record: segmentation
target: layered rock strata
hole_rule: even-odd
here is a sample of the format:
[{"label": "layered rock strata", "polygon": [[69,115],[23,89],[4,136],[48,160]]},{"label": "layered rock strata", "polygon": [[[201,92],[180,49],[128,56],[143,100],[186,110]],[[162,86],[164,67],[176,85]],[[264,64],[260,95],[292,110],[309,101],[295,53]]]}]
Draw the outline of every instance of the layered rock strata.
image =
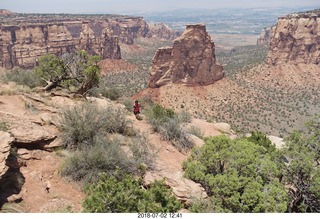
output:
[{"label": "layered rock strata", "polygon": [[43,55],[48,54],[55,54],[59,55],[81,49],[86,51],[93,55],[99,55],[104,59],[108,58],[113,59],[121,59],[121,55],[119,43],[133,44],[135,38],[142,37],[157,37],[161,39],[173,39],[175,36],[174,31],[164,26],[155,26],[151,31],[147,23],[140,17],[118,16],[105,15],[97,16],[90,15],[86,16],[58,15],[57,16],[49,15],[44,16],[40,15],[23,15],[17,14],[17,16],[8,17],[0,22],[0,67],[4,67],[10,69],[16,66],[27,68],[31,68],[35,66],[38,58]]},{"label": "layered rock strata", "polygon": [[0,27],[0,66],[9,69],[18,66],[26,68],[30,68],[35,66],[38,58],[43,55],[50,54],[62,55],[64,53],[80,49],[84,49],[93,55],[99,55],[103,58],[121,59],[120,49],[117,37],[109,34],[103,30],[100,36],[96,36],[94,32],[86,22],[82,22],[78,23],[80,31],[79,36],[73,36],[76,34],[69,31],[68,25],[63,23],[45,24],[36,24],[21,26],[4,26]]},{"label": "layered rock strata", "polygon": [[160,48],[156,53],[153,59],[150,76],[149,87],[153,88],[162,86],[171,83],[177,83],[191,85],[206,85],[211,84],[218,80],[222,79],[224,75],[222,66],[218,64],[215,55],[215,46],[211,39],[210,35],[207,33],[205,25],[196,24],[194,25],[187,25],[186,29],[180,37],[174,40],[173,47]]},{"label": "layered rock strata", "polygon": [[315,11],[303,13],[292,14],[284,17],[280,17],[271,35],[269,52],[268,55],[268,63],[273,65],[285,63],[292,63],[315,64],[320,64],[320,10],[315,10]]}]

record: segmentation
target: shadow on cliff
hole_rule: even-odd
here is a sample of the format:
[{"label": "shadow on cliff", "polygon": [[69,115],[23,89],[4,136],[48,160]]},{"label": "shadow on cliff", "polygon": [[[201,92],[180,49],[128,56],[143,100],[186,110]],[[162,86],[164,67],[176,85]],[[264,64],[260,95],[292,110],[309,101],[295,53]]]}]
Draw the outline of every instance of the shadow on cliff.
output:
[{"label": "shadow on cliff", "polygon": [[21,201],[21,197],[18,196],[25,181],[25,177],[23,175],[20,171],[20,165],[18,160],[16,156],[11,154],[10,154],[6,161],[6,165],[10,167],[9,168],[8,171],[4,174],[0,180],[0,210],[5,203],[10,202],[17,202]]}]

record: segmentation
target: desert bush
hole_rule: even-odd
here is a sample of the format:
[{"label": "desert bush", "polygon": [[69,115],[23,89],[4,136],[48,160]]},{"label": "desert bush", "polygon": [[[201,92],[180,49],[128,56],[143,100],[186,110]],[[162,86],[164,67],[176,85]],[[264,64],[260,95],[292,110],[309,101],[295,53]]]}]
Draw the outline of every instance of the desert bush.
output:
[{"label": "desert bush", "polygon": [[100,133],[123,133],[125,130],[128,123],[125,117],[123,110],[117,108],[107,107],[102,108],[92,103],[84,103],[65,110],[62,112],[61,117],[59,128],[61,132],[61,136],[65,145],[70,146],[75,145],[79,143],[92,143],[97,135]]},{"label": "desert bush", "polygon": [[129,144],[129,148],[132,153],[132,159],[135,166],[134,171],[135,172],[141,174],[139,175],[143,175],[147,169],[153,169],[153,161],[155,158],[155,154],[153,146],[151,145],[150,144],[145,136],[141,134],[137,134],[136,136],[131,138],[131,143]]},{"label": "desert bush", "polygon": [[81,181],[85,185],[91,182],[97,182],[99,178],[99,174],[103,172],[110,176],[118,167],[125,172],[133,172],[132,168],[134,168],[131,161],[124,152],[121,148],[120,142],[116,141],[111,141],[105,140],[101,137],[96,139],[94,143],[86,145],[80,146],[81,150],[76,151],[66,160],[61,169],[61,174],[64,176],[69,176],[72,180],[77,181]]},{"label": "desert bush", "polygon": [[102,95],[103,96],[111,100],[115,100],[119,99],[122,95],[121,89],[114,87],[110,87],[112,88],[106,88],[102,89],[101,93]]},{"label": "desert bush", "polygon": [[30,93],[31,91],[30,87],[25,85],[16,85],[14,86],[0,89],[0,95],[15,95],[23,93]]},{"label": "desert bush", "polygon": [[133,110],[133,105],[134,105],[133,101],[129,98],[127,98],[127,97],[123,99],[122,102],[125,107],[127,110],[127,111],[132,112]]},{"label": "desert bush", "polygon": [[171,109],[169,109],[165,108],[158,104],[155,104],[152,109],[152,116],[156,119],[163,121],[167,121],[171,118],[174,118],[176,116],[175,112]]},{"label": "desert bush", "polygon": [[161,128],[162,125],[168,121],[176,116],[174,111],[171,109],[167,109],[158,104],[155,104],[147,108],[145,113],[147,118],[149,122],[152,126],[155,131],[159,132]]},{"label": "desert bush", "polygon": [[124,174],[118,174],[108,177],[103,174],[98,182],[99,183],[88,185],[85,190],[86,197],[83,203],[84,212],[97,213],[119,213],[150,212],[175,212],[182,208],[182,205],[173,194],[171,189],[167,187],[164,181],[156,181],[151,183],[147,188],[143,186],[142,179],[140,178],[136,180],[132,175]]},{"label": "desert bush", "polygon": [[146,114],[148,122],[150,123],[154,130],[154,131],[159,132],[164,140],[171,141],[179,150],[183,150],[188,149],[193,147],[193,145],[188,139],[187,134],[181,127],[181,122],[177,114],[171,109],[169,109],[165,108],[158,104],[154,104],[154,105],[148,108]]},{"label": "desert bush", "polygon": [[182,129],[180,123],[179,119],[175,118],[172,118],[162,124],[160,128],[159,132],[165,141],[166,140],[171,141],[175,147],[176,146],[180,151],[184,150],[187,150],[193,147],[193,145],[189,139],[186,132]]},{"label": "desert bush", "polygon": [[184,110],[183,110],[179,112],[178,115],[179,120],[184,123],[188,123],[191,122],[191,115],[188,111]]},{"label": "desert bush", "polygon": [[2,82],[3,80],[6,84],[7,83],[11,81],[14,82],[19,85],[24,85],[29,87],[32,88],[39,86],[42,86],[44,81],[37,75],[31,70],[26,70],[17,68],[13,70],[8,72],[2,76]]},{"label": "desert bush", "polygon": [[197,199],[192,200],[192,202],[188,210],[193,213],[210,213],[214,212],[214,207],[211,201],[206,199],[201,199],[195,198]]},{"label": "desert bush", "polygon": [[89,90],[88,93],[91,96],[98,97],[102,96],[114,101],[114,100],[118,100],[122,95],[122,92],[120,88],[114,87],[106,87],[102,85],[98,87],[95,87]]},{"label": "desert bush", "polygon": [[96,136],[94,142],[90,144],[82,143],[77,145],[78,150],[73,152],[70,157],[66,159],[61,169],[61,175],[68,176],[75,181],[79,181],[85,185],[92,182],[96,182],[99,178],[99,174],[103,172],[109,176],[117,169],[121,169],[124,173],[131,173],[142,176],[149,169],[153,169],[153,164],[154,154],[147,140],[144,136],[137,135],[132,137],[126,137],[121,141],[119,138],[113,137],[113,141],[103,136]]},{"label": "desert bush", "polygon": [[189,130],[189,133],[196,136],[201,139],[203,139],[203,133],[200,128],[199,128],[195,126],[191,126]]},{"label": "desert bush", "polygon": [[185,176],[203,185],[210,197],[210,202],[209,207],[215,212],[286,212],[289,201],[284,185],[280,181],[282,174],[278,167],[278,160],[269,154],[266,148],[244,139],[238,139],[232,140],[225,136],[205,138],[205,144],[200,148],[194,149],[189,159],[182,164],[185,171]]}]

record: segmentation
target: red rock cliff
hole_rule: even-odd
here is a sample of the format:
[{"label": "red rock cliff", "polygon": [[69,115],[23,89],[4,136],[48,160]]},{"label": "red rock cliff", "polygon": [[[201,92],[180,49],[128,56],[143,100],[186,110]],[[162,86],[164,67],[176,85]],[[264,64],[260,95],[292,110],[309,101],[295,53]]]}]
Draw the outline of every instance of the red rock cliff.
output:
[{"label": "red rock cliff", "polygon": [[[80,29],[79,37],[75,37],[68,29],[67,25],[63,23],[43,24],[32,24],[15,26],[15,25],[8,26],[4,24],[0,29],[0,66],[10,69],[16,66],[25,67],[27,68],[35,66],[37,58],[46,54],[55,54],[60,55],[66,52],[70,52],[77,49],[85,49],[91,54],[100,55],[104,58],[110,58],[119,59],[121,58],[120,49],[117,37],[106,34],[101,34],[101,36],[96,36],[93,31],[86,22],[78,22]],[[108,54],[104,52],[108,50]]]},{"label": "red rock cliff", "polygon": [[206,27],[203,25],[197,24],[195,25],[187,25],[186,29],[182,35],[174,41],[173,47],[167,48],[162,48],[158,50],[153,59],[150,76],[149,87],[158,87],[170,83],[177,83],[193,85],[206,85],[211,84],[218,80],[222,79],[224,75],[222,66],[217,63],[215,55],[215,47],[210,36],[206,31]]},{"label": "red rock cliff", "polygon": [[[133,44],[135,38],[142,37],[149,37],[153,36],[147,23],[140,17],[92,15],[85,16],[61,15],[28,15],[24,15],[19,14],[0,21],[0,66],[9,69],[15,66],[30,68],[35,66],[37,58],[45,54],[60,54],[71,51],[81,49],[88,51],[91,55],[99,55],[103,58],[120,59],[121,55],[119,43]],[[158,38],[164,38],[161,35],[161,29]],[[168,38],[172,38],[171,34]]]},{"label": "red rock cliff", "polygon": [[280,17],[276,25],[272,32],[270,42],[270,46],[268,56],[268,63],[273,65],[285,63],[291,63],[320,64],[320,10],[315,10],[315,11],[306,13],[292,14],[285,17]]}]

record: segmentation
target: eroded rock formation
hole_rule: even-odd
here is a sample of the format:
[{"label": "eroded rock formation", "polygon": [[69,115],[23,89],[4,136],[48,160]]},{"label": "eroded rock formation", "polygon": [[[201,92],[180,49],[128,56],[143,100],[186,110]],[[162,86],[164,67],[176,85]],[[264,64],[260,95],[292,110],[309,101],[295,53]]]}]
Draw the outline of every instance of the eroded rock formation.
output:
[{"label": "eroded rock formation", "polygon": [[66,52],[70,52],[79,49],[83,49],[89,52],[90,54],[99,55],[103,58],[121,59],[120,49],[117,36],[110,35],[107,30],[101,31],[101,34],[94,32],[94,31],[87,22],[76,22],[71,24],[66,23],[13,25],[3,25],[0,29],[0,66],[9,69],[17,66],[29,68],[35,66],[37,59],[41,56],[47,54],[55,54],[60,55]]},{"label": "eroded rock formation", "polygon": [[161,23],[152,23],[148,24],[150,30],[148,34],[152,37],[161,38],[159,39],[173,40],[180,36],[182,34],[178,31],[174,30],[165,24]]},{"label": "eroded rock formation", "polygon": [[199,24],[194,25],[187,25],[186,29],[182,35],[174,41],[173,47],[161,48],[157,51],[153,59],[150,76],[149,87],[153,88],[162,86],[171,83],[178,83],[192,85],[206,85],[211,84],[218,80],[222,79],[224,75],[222,66],[218,64],[215,55],[215,47],[210,36],[206,31],[206,26]]},{"label": "eroded rock formation", "polygon": [[285,63],[293,63],[316,64],[320,64],[320,10],[315,10],[311,12],[293,14],[279,18],[275,28],[271,35],[269,52],[268,55],[268,63],[273,65]]},{"label": "eroded rock formation", "polygon": [[11,143],[13,142],[14,138],[7,132],[0,131],[0,180],[4,174],[5,176],[5,174],[9,168],[6,164],[6,160],[8,157],[10,153]]},{"label": "eroded rock formation", "polygon": [[257,45],[263,46],[265,45],[269,45],[270,41],[270,39],[272,31],[275,27],[276,26],[271,26],[273,27],[268,27],[263,29],[260,34],[258,39],[257,40]]},{"label": "eroded rock formation", "polygon": [[108,58],[113,59],[121,59],[121,55],[119,43],[133,44],[135,38],[142,37],[151,37],[153,36],[169,40],[174,38],[176,33],[164,26],[160,26],[152,27],[152,31],[142,17],[117,16],[109,15],[90,15],[86,16],[68,15],[26,15],[19,14],[3,19],[0,23],[0,67],[4,67],[8,69],[18,66],[26,68],[30,68],[35,66],[38,58],[45,54],[55,54],[59,55],[76,50],[82,49],[87,51],[93,55],[99,55],[104,59]]}]

